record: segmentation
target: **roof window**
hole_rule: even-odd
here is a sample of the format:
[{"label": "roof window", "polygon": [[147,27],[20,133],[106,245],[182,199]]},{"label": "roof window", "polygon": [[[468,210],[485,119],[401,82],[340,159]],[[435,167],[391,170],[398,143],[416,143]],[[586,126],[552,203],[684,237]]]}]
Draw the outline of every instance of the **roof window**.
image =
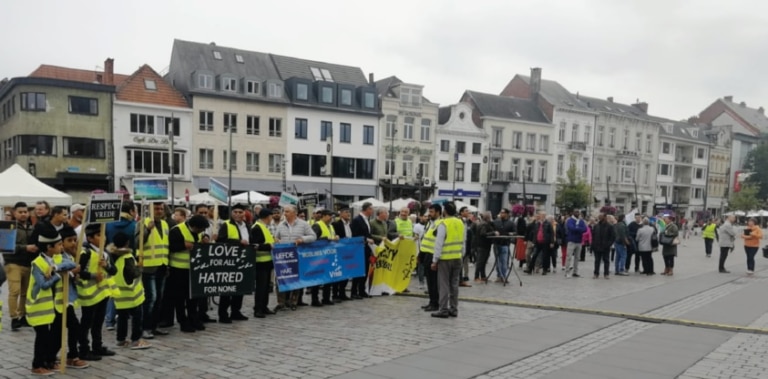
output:
[{"label": "roof window", "polygon": [[157,90],[157,86],[155,80],[149,79],[144,79],[145,89],[150,90]]},{"label": "roof window", "polygon": [[320,69],[316,67],[310,67],[310,69],[314,78],[314,80],[319,81],[325,81],[332,82],[334,81],[330,72],[328,69]]},{"label": "roof window", "polygon": [[242,55],[240,54],[235,54],[235,58],[237,63],[241,63],[242,64],[244,63],[244,59]]},{"label": "roof window", "polygon": [[213,55],[216,60],[222,60],[222,56],[220,52],[218,51],[213,51]]}]

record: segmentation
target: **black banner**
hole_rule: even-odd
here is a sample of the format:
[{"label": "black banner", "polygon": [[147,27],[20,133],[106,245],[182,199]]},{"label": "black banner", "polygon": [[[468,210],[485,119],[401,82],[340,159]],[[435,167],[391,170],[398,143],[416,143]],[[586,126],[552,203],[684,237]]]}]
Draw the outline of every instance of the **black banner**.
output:
[{"label": "black banner", "polygon": [[190,297],[199,297],[225,295],[243,295],[253,293],[255,280],[255,253],[252,247],[232,244],[196,244],[190,252]]}]

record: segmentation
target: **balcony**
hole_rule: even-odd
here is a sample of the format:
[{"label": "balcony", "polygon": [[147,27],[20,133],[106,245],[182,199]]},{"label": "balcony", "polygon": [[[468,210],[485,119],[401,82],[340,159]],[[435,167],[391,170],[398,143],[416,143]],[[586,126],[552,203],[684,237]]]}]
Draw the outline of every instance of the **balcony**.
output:
[{"label": "balcony", "polygon": [[519,179],[519,176],[513,172],[497,171],[490,171],[490,181],[496,183],[508,183],[520,180]]},{"label": "balcony", "polygon": [[586,151],[587,146],[585,142],[579,142],[575,141],[573,142],[569,142],[568,144],[568,148],[569,150],[580,151]]},{"label": "balcony", "polygon": [[617,152],[618,157],[619,156],[630,157],[638,157],[639,153],[636,151],[631,150],[627,149],[622,149]]},{"label": "balcony", "polygon": [[675,161],[679,163],[691,164],[692,162],[692,156],[683,155],[681,154],[677,154],[675,157]]}]

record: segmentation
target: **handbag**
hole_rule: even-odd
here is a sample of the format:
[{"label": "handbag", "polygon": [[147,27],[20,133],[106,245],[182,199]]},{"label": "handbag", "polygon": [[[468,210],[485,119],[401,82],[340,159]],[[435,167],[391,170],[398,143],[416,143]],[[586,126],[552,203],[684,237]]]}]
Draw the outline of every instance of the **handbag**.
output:
[{"label": "handbag", "polygon": [[664,233],[662,233],[659,238],[659,243],[664,246],[672,246],[675,239],[671,236],[669,236]]}]

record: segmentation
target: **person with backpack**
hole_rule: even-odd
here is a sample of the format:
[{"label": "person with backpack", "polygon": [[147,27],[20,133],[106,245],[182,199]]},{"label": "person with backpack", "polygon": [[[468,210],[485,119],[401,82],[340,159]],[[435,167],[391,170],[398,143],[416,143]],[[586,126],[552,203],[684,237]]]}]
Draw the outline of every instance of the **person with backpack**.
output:
[{"label": "person with backpack", "polygon": [[644,218],[636,232],[637,251],[642,260],[643,274],[650,276],[655,275],[652,254],[654,247],[658,248],[658,238],[655,229],[651,227],[648,219]]}]

